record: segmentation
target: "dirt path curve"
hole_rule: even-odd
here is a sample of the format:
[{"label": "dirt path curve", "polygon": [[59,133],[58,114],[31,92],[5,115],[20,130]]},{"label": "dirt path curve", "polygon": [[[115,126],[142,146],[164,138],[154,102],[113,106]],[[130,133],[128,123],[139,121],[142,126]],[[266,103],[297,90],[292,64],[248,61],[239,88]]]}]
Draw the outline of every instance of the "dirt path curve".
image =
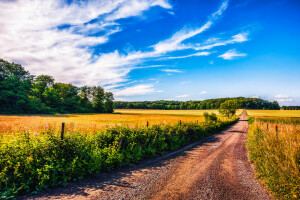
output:
[{"label": "dirt path curve", "polygon": [[254,177],[252,168],[248,160],[245,143],[248,127],[246,114],[244,113],[238,122],[230,128],[174,153],[161,157],[157,159],[149,160],[140,165],[115,172],[110,173],[106,173],[94,179],[87,179],[83,181],[75,183],[70,183],[66,188],[55,188],[45,192],[37,196],[24,197],[21,199],[123,199],[215,199],[241,200],[246,199],[256,200],[263,199],[271,199],[259,183]]}]

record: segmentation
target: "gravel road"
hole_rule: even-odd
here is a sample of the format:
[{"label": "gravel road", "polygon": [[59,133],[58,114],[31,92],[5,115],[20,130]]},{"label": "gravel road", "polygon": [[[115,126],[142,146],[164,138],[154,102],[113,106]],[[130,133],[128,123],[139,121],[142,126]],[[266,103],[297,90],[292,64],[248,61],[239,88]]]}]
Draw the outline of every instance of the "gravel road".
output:
[{"label": "gravel road", "polygon": [[253,169],[251,165],[248,161],[247,151],[245,147],[245,143],[248,127],[246,114],[244,113],[236,124],[224,131],[175,152],[154,159],[148,160],[136,166],[109,173],[105,173],[100,176],[69,184],[63,188],[54,188],[44,192],[36,196],[28,196],[20,198],[22,199],[107,199],[202,199],[212,199],[216,200],[221,199],[235,200],[249,199],[254,200],[271,199],[259,182],[254,178]]}]

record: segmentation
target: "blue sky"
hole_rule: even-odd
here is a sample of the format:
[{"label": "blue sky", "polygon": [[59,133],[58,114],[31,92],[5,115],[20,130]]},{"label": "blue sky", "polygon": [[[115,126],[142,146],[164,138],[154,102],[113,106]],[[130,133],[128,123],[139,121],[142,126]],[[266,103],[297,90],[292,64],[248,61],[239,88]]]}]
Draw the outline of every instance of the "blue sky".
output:
[{"label": "blue sky", "polygon": [[113,92],[116,100],[200,100],[212,98],[241,96],[250,97],[259,97],[270,100],[276,100],[282,105],[300,105],[300,1],[294,0],[172,0],[91,0],[87,1],[39,0],[18,0],[12,1],[0,0],[0,54],[3,59],[20,63],[33,74],[47,74],[53,76],[57,81],[82,85],[100,85]]}]

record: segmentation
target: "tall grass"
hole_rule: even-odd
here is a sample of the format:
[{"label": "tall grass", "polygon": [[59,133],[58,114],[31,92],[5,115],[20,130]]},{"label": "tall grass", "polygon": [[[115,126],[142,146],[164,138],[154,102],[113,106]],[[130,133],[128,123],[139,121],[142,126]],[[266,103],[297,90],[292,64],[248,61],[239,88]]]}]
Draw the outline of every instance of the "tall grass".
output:
[{"label": "tall grass", "polygon": [[[294,125],[279,123],[265,123],[261,121],[256,121],[250,126],[248,134],[247,145],[250,155],[250,159],[254,164],[258,177],[261,178],[275,196],[280,199],[300,199],[300,125]],[[276,134],[276,125],[278,128],[278,134]],[[279,122],[281,122],[279,118]]]},{"label": "tall grass", "polygon": [[159,125],[155,125],[148,127],[114,127],[105,129],[94,134],[89,134],[75,133],[67,134],[63,141],[52,131],[44,132],[42,136],[31,136],[26,130],[22,133],[17,134],[11,138],[2,137],[0,145],[0,198],[13,198],[21,194],[30,193],[36,193],[49,187],[57,185],[63,185],[70,181],[74,181],[85,177],[92,176],[99,173],[135,163],[143,159],[177,149],[219,131],[235,122],[236,119],[228,121],[222,121],[206,123],[190,123]]}]

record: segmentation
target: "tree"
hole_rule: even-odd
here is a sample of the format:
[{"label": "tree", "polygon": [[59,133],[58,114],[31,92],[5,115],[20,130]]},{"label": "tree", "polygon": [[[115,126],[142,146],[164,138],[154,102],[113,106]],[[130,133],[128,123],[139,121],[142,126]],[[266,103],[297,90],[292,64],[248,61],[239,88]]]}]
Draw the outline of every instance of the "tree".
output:
[{"label": "tree", "polygon": [[106,92],[105,95],[105,104],[104,102],[105,112],[108,113],[113,113],[114,111],[113,106],[113,102],[114,98],[112,93],[110,92]]},{"label": "tree", "polygon": [[0,113],[26,113],[29,109],[29,104],[30,100],[28,94],[31,89],[31,83],[33,78],[20,64],[10,63],[1,59],[0,60]]},{"label": "tree", "polygon": [[225,115],[227,117],[231,117],[235,115],[236,111],[236,110],[239,106],[239,105],[237,100],[228,100],[224,102],[220,105],[219,112],[220,113],[223,115]]},{"label": "tree", "polygon": [[99,86],[94,86],[92,87],[91,88],[91,94],[93,106],[94,110],[99,113],[104,113],[104,95],[105,93],[103,88]]}]

